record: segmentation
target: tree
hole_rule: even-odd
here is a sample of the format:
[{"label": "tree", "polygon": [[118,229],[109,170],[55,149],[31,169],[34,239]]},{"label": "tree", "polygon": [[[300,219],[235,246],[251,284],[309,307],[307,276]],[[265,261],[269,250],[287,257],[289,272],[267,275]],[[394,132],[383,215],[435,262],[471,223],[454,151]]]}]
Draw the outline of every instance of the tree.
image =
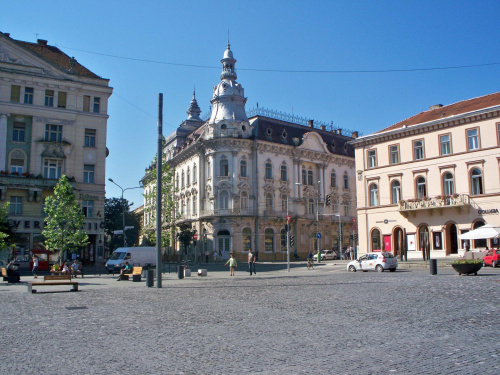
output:
[{"label": "tree", "polygon": [[127,242],[127,246],[138,246],[139,233],[141,225],[139,218],[132,212],[130,212],[130,208],[133,204],[128,202],[128,200],[120,198],[107,198],[105,201],[104,213],[105,231],[108,240],[107,241],[110,252],[114,251],[117,247],[123,247],[123,235],[114,235],[114,230],[123,230],[123,212],[125,212],[125,226],[133,226],[134,228],[126,231]]},{"label": "tree", "polygon": [[[171,245],[175,230],[174,219],[174,189],[173,180],[174,172],[170,167],[168,163],[164,160],[162,166],[161,192],[162,208],[162,216],[161,221],[162,225],[161,242],[161,248],[165,249]],[[156,190],[157,168],[156,155],[151,165],[145,178],[147,184],[150,186],[149,193],[145,194],[146,202],[150,202],[145,208],[144,215],[150,215],[149,223],[145,227],[145,236],[150,243],[156,246],[156,209],[157,195]]]},{"label": "tree", "polygon": [[4,206],[0,207],[0,251],[4,250],[9,244],[8,237],[12,238],[14,233],[11,225],[8,220],[8,208],[11,203],[6,203]]},{"label": "tree", "polygon": [[64,251],[71,252],[75,252],[79,248],[88,244],[88,237],[87,233],[83,228],[84,216],[81,206],[76,199],[73,189],[66,176],[62,175],[54,189],[54,195],[49,197],[45,201],[45,205],[44,210],[47,216],[45,226],[42,232],[46,239],[44,244],[48,250],[55,251],[59,250],[59,259],[62,260]]}]

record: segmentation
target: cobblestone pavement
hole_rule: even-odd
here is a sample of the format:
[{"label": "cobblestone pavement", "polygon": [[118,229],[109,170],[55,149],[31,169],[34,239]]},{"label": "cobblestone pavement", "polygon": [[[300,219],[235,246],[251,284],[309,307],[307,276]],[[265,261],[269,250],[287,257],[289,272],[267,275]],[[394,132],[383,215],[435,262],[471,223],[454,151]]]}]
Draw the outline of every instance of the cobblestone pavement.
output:
[{"label": "cobblestone pavement", "polygon": [[[308,272],[303,265],[295,265],[290,273],[258,265],[257,275],[251,276],[244,272],[244,264],[237,268],[236,277],[229,277],[229,270],[210,270],[207,277],[192,277],[179,280],[174,273],[163,275],[163,288],[146,288],[145,282],[117,281],[111,276],[90,276],[80,280],[80,293],[46,293],[28,294],[26,285],[0,284],[1,347],[0,354],[0,374],[116,374],[120,373],[167,374],[443,374],[500,374],[499,314],[500,310],[500,269],[483,268],[477,276],[459,276],[450,268],[440,268],[435,276],[424,268],[406,269],[392,273],[347,273],[344,264],[324,264]],[[54,288],[58,290],[70,289],[65,286]],[[22,277],[25,282],[33,278]]]}]

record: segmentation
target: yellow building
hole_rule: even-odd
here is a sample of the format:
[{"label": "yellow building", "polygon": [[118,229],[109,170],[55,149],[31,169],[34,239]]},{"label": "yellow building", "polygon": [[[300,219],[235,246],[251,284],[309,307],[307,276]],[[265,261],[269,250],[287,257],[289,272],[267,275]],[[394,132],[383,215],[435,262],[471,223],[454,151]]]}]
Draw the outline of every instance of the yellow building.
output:
[{"label": "yellow building", "polygon": [[[379,250],[388,250],[400,256],[406,239],[409,258],[443,257],[462,253],[466,242],[458,240],[459,235],[485,224],[500,225],[500,92],[448,105],[433,105],[426,111],[409,118],[376,133],[356,139],[352,143],[355,147],[357,204],[360,253]],[[470,249],[498,246],[498,239],[471,241]]]}]

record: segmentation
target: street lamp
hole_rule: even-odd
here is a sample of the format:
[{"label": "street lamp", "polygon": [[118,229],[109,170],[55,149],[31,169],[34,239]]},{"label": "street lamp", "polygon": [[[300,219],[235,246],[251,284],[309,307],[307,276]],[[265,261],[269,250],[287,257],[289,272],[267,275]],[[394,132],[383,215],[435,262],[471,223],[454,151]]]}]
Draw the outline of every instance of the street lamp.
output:
[{"label": "street lamp", "polygon": [[341,214],[339,213],[337,214],[332,214],[332,216],[338,216],[339,218],[339,230],[338,247],[338,256],[340,260],[341,254]]},{"label": "street lamp", "polygon": [[124,247],[127,247],[126,236],[126,230],[131,229],[133,229],[133,226],[125,226],[125,205],[123,201],[124,197],[124,192],[127,190],[142,188],[144,187],[142,186],[135,187],[129,188],[123,188],[115,182],[114,183],[114,179],[108,178],[108,182],[109,181],[117,186],[121,189],[122,193],[121,197],[122,203],[122,223],[123,233]]}]

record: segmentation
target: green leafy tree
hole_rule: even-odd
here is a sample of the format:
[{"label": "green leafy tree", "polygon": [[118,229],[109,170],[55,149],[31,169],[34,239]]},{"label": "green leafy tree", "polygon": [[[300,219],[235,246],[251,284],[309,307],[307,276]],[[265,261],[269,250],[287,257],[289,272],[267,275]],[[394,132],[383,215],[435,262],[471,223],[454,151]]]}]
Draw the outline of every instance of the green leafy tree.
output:
[{"label": "green leafy tree", "polygon": [[125,210],[125,226],[133,226],[134,228],[126,231],[126,236],[127,246],[138,246],[139,233],[141,225],[139,217],[129,210],[133,204],[128,201],[129,200],[118,198],[107,198],[105,201],[104,215],[105,229],[105,233],[107,237],[107,241],[110,252],[114,251],[117,247],[123,247],[124,242],[123,239],[123,235],[114,235],[114,230],[123,230],[123,213]]},{"label": "green leafy tree", "polygon": [[[164,249],[171,245],[175,231],[174,218],[174,188],[173,181],[174,171],[165,160],[162,165],[161,193],[162,201],[162,216],[161,221],[162,225],[161,242],[161,247]],[[148,241],[154,246],[156,246],[156,204],[157,200],[156,185],[157,174],[156,161],[156,155],[143,182],[150,187],[145,195],[146,201],[150,203],[146,205],[144,214],[147,215],[149,214],[151,218],[145,228],[144,234]]]},{"label": "green leafy tree", "polygon": [[178,239],[181,244],[184,255],[187,255],[187,250],[193,239],[194,232],[189,228],[183,228],[179,233]]},{"label": "green leafy tree", "polygon": [[10,243],[9,238],[13,239],[13,229],[11,225],[8,220],[8,208],[11,203],[6,203],[4,206],[0,207],[0,251],[6,249]]},{"label": "green leafy tree", "polygon": [[84,216],[81,206],[74,195],[73,188],[64,174],[59,180],[54,189],[54,195],[49,197],[45,201],[45,205],[44,209],[47,216],[45,226],[42,234],[46,237],[45,245],[48,250],[55,251],[59,250],[59,259],[62,260],[64,251],[71,252],[75,252],[79,248],[88,244],[88,237],[87,233],[83,228]]}]

